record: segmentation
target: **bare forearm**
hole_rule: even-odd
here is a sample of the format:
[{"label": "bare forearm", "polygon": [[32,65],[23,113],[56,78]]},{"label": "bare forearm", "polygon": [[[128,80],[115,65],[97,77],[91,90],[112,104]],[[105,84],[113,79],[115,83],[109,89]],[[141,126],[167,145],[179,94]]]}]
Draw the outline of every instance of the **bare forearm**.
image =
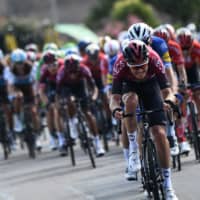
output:
[{"label": "bare forearm", "polygon": [[121,102],[121,95],[117,94],[113,94],[112,96],[111,94],[110,103],[110,107],[111,111],[112,111],[117,108],[118,108],[122,107],[120,106]]}]

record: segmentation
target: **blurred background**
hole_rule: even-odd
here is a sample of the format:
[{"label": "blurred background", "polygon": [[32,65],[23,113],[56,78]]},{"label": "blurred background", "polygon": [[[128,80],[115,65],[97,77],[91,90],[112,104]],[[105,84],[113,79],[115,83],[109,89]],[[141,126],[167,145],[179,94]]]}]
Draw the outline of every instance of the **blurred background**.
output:
[{"label": "blurred background", "polygon": [[38,44],[42,48],[43,44],[50,41],[55,42],[61,47],[72,41],[77,41],[85,37],[96,40],[98,35],[103,35],[107,34],[113,37],[117,37],[120,32],[127,29],[132,24],[139,21],[143,21],[154,27],[155,26],[161,23],[170,23],[177,27],[184,26],[192,22],[199,26],[200,13],[198,9],[200,6],[200,0],[195,0],[191,1],[185,0],[180,1],[176,0],[94,0],[31,0],[0,0],[0,41],[1,47],[5,52],[9,52],[13,49],[17,47],[23,48],[27,43],[33,42]]}]

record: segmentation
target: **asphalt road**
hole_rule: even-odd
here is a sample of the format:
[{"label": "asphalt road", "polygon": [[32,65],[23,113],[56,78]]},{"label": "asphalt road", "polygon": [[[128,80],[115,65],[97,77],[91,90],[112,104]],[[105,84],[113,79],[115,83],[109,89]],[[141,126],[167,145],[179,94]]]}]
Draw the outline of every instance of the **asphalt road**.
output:
[{"label": "asphalt road", "polygon": [[[3,160],[2,154],[0,150],[0,200],[53,200],[125,200],[139,200],[146,199],[141,189],[140,180],[133,182],[129,182],[125,180],[124,175],[125,166],[121,149],[121,147],[116,147],[114,143],[111,143],[110,152],[105,155],[104,157],[96,159],[97,166],[96,170],[92,168],[88,158],[77,145],[75,149],[77,166],[72,167],[69,156],[62,158],[58,156],[58,152],[51,152],[46,145],[41,154],[37,155],[37,159],[33,160],[29,159],[25,151],[19,150],[13,153],[7,161]],[[182,157],[182,166],[183,170],[181,172],[173,171],[172,176],[173,174],[174,187],[179,198],[179,200],[200,200],[200,164],[195,162],[193,152],[192,152],[189,157]]]}]

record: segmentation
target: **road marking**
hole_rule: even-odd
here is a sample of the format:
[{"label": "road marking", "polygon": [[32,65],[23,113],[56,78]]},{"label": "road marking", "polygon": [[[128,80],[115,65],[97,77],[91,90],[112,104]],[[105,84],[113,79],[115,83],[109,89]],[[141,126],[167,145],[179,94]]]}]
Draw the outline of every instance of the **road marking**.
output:
[{"label": "road marking", "polygon": [[83,197],[87,200],[95,200],[95,197],[91,195],[89,195],[73,187],[69,186],[68,189],[69,189],[78,195],[84,196]]}]

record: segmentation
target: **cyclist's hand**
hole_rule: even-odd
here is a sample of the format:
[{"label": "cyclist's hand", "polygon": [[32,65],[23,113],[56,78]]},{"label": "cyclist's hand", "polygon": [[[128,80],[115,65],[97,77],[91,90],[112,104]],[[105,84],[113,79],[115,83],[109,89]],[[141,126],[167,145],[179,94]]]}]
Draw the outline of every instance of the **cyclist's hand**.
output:
[{"label": "cyclist's hand", "polygon": [[121,120],[123,117],[123,112],[121,108],[117,108],[115,109],[114,109],[112,113],[113,117],[119,120]]},{"label": "cyclist's hand", "polygon": [[164,102],[163,105],[163,109],[166,111],[171,111],[172,109],[170,105],[168,103]]}]

